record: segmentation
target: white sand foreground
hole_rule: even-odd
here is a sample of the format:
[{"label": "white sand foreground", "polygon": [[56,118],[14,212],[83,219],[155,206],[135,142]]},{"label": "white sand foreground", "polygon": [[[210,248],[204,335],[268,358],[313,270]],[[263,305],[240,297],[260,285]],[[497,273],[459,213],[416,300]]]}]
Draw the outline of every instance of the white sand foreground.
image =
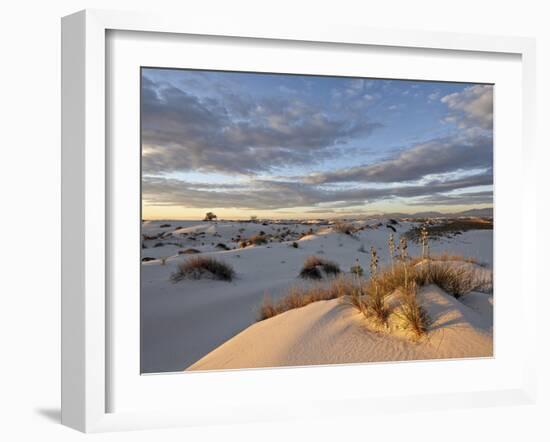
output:
[{"label": "white sand foreground", "polygon": [[493,306],[492,295],[474,292],[465,296],[459,301],[432,284],[419,291],[419,299],[433,321],[425,337],[417,341],[411,340],[403,330],[375,331],[356,309],[339,299],[316,302],[302,308],[291,310],[269,319],[252,325],[192,365],[188,370],[211,370],[372,362],[479,357],[490,357],[493,353],[492,324]]}]

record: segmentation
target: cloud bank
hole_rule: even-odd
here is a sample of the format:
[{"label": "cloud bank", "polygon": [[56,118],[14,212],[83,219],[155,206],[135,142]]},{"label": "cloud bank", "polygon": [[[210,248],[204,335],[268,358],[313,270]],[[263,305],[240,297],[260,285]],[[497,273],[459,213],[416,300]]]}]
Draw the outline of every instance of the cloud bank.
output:
[{"label": "cloud bank", "polygon": [[[142,76],[142,139],[143,201],[147,207],[172,206],[187,208],[226,208],[260,210],[274,210],[300,208],[309,213],[374,204],[381,201],[398,201],[411,206],[446,206],[492,204],[493,124],[493,86],[469,84],[445,94],[445,85],[438,84],[430,88],[419,84],[405,87],[394,81],[372,80],[341,81],[342,87],[321,88],[309,77],[301,90],[296,84],[274,84],[271,93],[266,82],[258,93],[252,82],[233,87],[231,82],[212,84],[212,94],[201,93],[174,83]],[[411,143],[399,142],[398,136],[410,117],[383,113],[388,108],[411,109],[415,112],[434,112],[427,117],[411,116],[430,123],[436,128],[418,134],[423,140]],[[377,139],[393,142],[391,148],[383,147],[380,156],[368,155]],[[299,172],[289,175],[278,173],[286,167]],[[423,98],[425,108],[411,105]],[[197,182],[192,179],[198,172],[203,179]]]}]

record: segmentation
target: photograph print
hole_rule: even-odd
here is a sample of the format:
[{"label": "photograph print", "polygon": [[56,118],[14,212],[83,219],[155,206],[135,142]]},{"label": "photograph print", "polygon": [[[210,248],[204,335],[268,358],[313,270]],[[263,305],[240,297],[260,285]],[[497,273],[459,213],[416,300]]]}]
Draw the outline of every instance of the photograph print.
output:
[{"label": "photograph print", "polygon": [[493,357],[493,85],[436,81],[154,68],[142,67],[141,72],[141,211],[140,352],[142,373],[157,373]]}]

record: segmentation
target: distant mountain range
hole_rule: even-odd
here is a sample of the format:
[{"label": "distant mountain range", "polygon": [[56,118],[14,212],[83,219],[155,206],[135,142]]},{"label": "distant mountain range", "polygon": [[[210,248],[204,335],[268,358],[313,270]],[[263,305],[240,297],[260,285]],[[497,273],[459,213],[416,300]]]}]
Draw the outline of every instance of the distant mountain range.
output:
[{"label": "distant mountain range", "polygon": [[365,218],[381,217],[382,218],[432,218],[443,217],[447,218],[468,217],[493,217],[493,208],[484,208],[482,209],[472,209],[460,212],[454,213],[445,213],[434,211],[419,212],[410,214],[404,213],[387,213],[376,215],[366,216]]}]

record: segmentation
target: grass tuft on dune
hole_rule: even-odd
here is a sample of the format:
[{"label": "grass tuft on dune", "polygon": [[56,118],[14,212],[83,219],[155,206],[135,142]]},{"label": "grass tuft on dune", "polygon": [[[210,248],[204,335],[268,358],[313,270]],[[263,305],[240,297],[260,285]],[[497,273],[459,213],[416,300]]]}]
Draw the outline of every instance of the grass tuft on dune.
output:
[{"label": "grass tuft on dune", "polygon": [[220,260],[210,257],[201,256],[189,258],[184,261],[179,263],[176,271],[171,276],[172,281],[177,282],[186,279],[200,279],[207,278],[227,281],[231,281],[234,278],[235,272],[232,266]]}]

